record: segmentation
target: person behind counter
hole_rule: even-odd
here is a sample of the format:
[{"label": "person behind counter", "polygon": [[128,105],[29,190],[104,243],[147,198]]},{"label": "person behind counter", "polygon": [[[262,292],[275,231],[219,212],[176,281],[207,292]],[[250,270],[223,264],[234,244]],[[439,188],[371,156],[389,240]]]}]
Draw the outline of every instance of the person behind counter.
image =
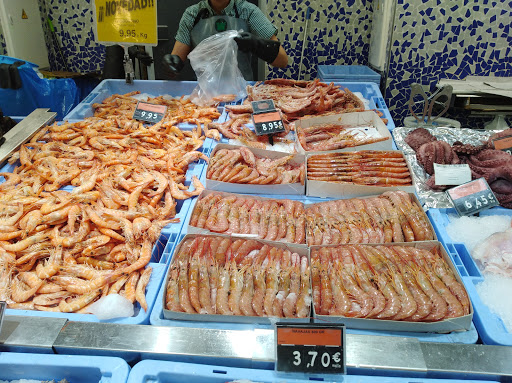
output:
[{"label": "person behind counter", "polygon": [[238,57],[238,65],[242,74],[246,80],[253,80],[251,64],[251,53],[275,67],[286,67],[288,63],[288,56],[275,35],[277,30],[257,6],[244,0],[202,0],[198,4],[188,7],[182,16],[176,36],[176,42],[171,53],[164,56],[163,61],[172,78],[183,69],[184,62],[192,49],[209,36],[228,30],[240,30],[244,31],[235,40],[239,48]]}]

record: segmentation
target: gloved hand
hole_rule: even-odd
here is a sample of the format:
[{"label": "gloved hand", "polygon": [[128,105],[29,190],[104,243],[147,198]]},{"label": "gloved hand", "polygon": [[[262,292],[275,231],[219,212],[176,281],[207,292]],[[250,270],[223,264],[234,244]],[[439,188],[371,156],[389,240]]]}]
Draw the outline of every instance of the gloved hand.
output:
[{"label": "gloved hand", "polygon": [[138,58],[140,62],[146,66],[150,66],[153,62],[153,59],[146,51],[140,50],[135,46],[133,46],[129,48],[128,49],[130,57]]},{"label": "gloved hand", "polygon": [[280,42],[275,40],[265,39],[259,37],[248,32],[242,32],[239,36],[234,38],[237,44],[239,49],[243,52],[250,52],[254,54],[261,59],[271,64],[277,57],[279,52]]},{"label": "gloved hand", "polygon": [[184,62],[183,61],[178,55],[166,54],[163,58],[163,63],[165,68],[169,75],[174,76],[175,76],[182,70],[184,66]]}]

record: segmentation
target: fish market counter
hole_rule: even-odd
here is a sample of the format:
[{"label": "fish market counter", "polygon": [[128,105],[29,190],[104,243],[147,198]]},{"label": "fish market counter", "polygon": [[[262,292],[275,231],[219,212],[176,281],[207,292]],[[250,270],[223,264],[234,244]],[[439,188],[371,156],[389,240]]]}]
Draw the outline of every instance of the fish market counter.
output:
[{"label": "fish market counter", "polygon": [[[223,330],[200,328],[169,327],[100,323],[73,322],[58,318],[6,316],[0,337],[0,351],[51,353],[74,355],[88,355],[120,357],[131,363],[144,359],[153,359],[246,368],[273,369],[275,358],[275,337],[273,329],[240,330]],[[512,348],[500,346],[454,344],[423,342],[413,338],[408,338],[347,334],[346,343],[347,373],[359,375],[403,376],[419,378],[485,379],[489,380],[512,379]]]}]

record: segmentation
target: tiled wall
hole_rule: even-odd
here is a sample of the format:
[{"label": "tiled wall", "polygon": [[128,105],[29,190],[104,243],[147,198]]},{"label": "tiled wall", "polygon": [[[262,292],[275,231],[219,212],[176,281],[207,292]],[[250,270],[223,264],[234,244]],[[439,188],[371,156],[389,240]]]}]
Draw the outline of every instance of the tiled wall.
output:
[{"label": "tiled wall", "polygon": [[[98,71],[102,69],[104,57],[104,46],[94,43],[92,0],[39,0],[39,3],[42,16],[48,15],[53,21],[54,26],[57,32],[63,55],[66,59],[69,70],[74,72],[87,73]],[[44,26],[49,55],[50,64],[52,70],[64,70],[65,67],[63,61],[52,42],[48,26],[44,21],[43,28]]]},{"label": "tiled wall", "polygon": [[[385,97],[396,124],[401,124],[404,117],[408,115],[407,103],[410,93],[410,85],[415,82],[423,84],[425,88],[434,91],[438,80],[443,78],[456,79],[463,79],[468,75],[489,75],[493,73],[497,76],[512,76],[512,2],[508,0],[461,0],[457,1],[427,0],[416,1],[398,0],[396,14],[388,82]],[[491,118],[470,118],[467,113],[452,112],[448,117],[457,118],[465,127],[481,127],[482,122]]]},{"label": "tiled wall", "polygon": [[[372,13],[373,13],[371,0],[319,0],[315,1],[303,0],[268,0],[267,9],[269,17],[278,30],[277,35],[290,58],[291,65],[284,69],[267,67],[267,75],[272,78],[283,77],[298,79],[299,69],[302,47],[305,40],[302,78],[309,79],[315,78],[317,73],[317,64],[348,64],[367,65],[370,38]],[[304,40],[306,13],[309,5],[313,9]]]}]

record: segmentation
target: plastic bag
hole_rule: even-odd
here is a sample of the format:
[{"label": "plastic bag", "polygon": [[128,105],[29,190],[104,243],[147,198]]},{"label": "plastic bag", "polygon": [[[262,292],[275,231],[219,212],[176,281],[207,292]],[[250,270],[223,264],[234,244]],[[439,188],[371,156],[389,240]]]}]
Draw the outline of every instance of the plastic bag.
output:
[{"label": "plastic bag", "polygon": [[198,80],[198,85],[191,94],[191,101],[199,105],[209,105],[214,103],[213,97],[221,95],[236,95],[235,99],[240,99],[247,96],[246,89],[247,83],[238,67],[237,52],[238,54],[238,47],[234,39],[239,33],[235,30],[225,31],[209,37],[198,44],[194,50],[188,55],[191,65],[195,72]]},{"label": "plastic bag", "polygon": [[[41,79],[36,71],[37,65],[27,62],[17,68],[21,79],[22,87],[18,89],[0,89],[0,107],[3,111],[4,115],[15,116],[25,116],[29,114],[36,108],[49,108],[50,111],[57,112],[57,120],[62,120],[80,101],[78,89],[73,79]],[[0,56],[0,63],[12,63],[19,60],[6,56]]]}]

